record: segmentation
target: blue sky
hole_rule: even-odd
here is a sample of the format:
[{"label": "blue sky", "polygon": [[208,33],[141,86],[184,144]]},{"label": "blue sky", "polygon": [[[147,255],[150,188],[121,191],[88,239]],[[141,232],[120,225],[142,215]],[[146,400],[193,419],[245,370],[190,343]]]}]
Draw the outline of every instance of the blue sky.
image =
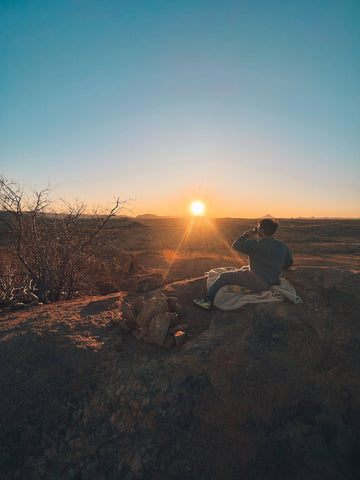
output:
[{"label": "blue sky", "polygon": [[360,62],[360,4],[356,1],[225,1],[104,1],[80,0],[46,1],[0,0],[0,173],[34,191],[50,184],[56,187],[53,194],[70,199],[79,198],[90,204],[110,202],[114,196],[131,197],[131,213],[186,214],[191,200],[203,200],[210,216],[256,217],[269,213],[275,216],[360,216]]}]

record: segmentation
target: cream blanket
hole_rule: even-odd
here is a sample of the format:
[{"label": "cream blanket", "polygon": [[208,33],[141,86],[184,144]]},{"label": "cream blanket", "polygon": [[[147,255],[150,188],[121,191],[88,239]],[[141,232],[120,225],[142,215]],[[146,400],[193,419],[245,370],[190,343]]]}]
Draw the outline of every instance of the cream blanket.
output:
[{"label": "cream blanket", "polygon": [[[229,311],[238,309],[248,303],[258,303],[280,301],[287,299],[296,304],[302,303],[302,299],[297,295],[295,289],[288,281],[281,277],[279,285],[274,285],[268,290],[258,293],[245,293],[239,292],[240,288],[235,285],[228,285],[221,288],[217,293],[213,304],[219,309],[225,311]],[[233,267],[223,267],[210,270],[205,275],[207,278],[207,289],[209,289],[219,275],[224,272],[237,270],[239,270]],[[240,268],[245,271],[248,267],[248,266]]]}]

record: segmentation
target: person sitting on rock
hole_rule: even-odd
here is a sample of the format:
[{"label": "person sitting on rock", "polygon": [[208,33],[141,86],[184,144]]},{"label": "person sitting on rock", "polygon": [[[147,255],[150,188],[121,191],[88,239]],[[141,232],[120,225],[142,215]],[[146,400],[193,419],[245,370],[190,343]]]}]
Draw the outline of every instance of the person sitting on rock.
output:
[{"label": "person sitting on rock", "polygon": [[249,266],[247,270],[240,269],[232,271],[221,273],[209,289],[207,296],[203,298],[194,299],[194,302],[201,307],[209,310],[219,289],[227,285],[237,285],[256,293],[266,290],[280,282],[280,274],[283,269],[287,269],[293,265],[293,259],[288,247],[281,241],[272,238],[279,225],[277,221],[267,218],[260,221],[257,227],[247,231],[233,242],[232,248],[238,252],[248,254],[249,258]]}]

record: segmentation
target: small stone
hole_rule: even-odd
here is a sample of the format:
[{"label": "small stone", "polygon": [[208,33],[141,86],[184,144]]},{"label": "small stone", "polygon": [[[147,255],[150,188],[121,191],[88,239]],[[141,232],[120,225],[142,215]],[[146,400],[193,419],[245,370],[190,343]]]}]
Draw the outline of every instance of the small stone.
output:
[{"label": "small stone", "polygon": [[149,330],[150,336],[158,345],[162,345],[166,338],[171,319],[171,315],[168,311],[163,313],[155,316],[151,321],[149,326]]},{"label": "small stone", "polygon": [[185,342],[186,335],[185,332],[180,330],[176,332],[174,337],[175,337],[176,346],[179,347],[183,346]]},{"label": "small stone", "polygon": [[188,324],[178,324],[173,327],[169,328],[169,329],[168,333],[174,335],[176,332],[181,331],[186,331],[187,327],[188,329]]},{"label": "small stone", "polygon": [[161,272],[157,272],[159,273],[155,273],[148,277],[142,278],[138,281],[136,288],[137,293],[138,292],[147,292],[163,286],[165,282],[165,278]]},{"label": "small stone", "polygon": [[121,306],[121,310],[120,308],[123,318],[124,318],[129,321],[134,321],[135,319],[135,312],[133,308],[130,304],[126,303],[123,303]]},{"label": "small stone", "polygon": [[146,343],[153,344],[155,343],[150,334],[150,332],[149,327],[143,327],[136,329],[131,331],[131,332],[136,339],[140,341],[142,341]]},{"label": "small stone", "polygon": [[177,303],[177,297],[173,296],[169,296],[171,297],[167,297],[167,301],[169,310],[171,312],[175,312],[175,310]]},{"label": "small stone", "polygon": [[123,322],[124,323],[126,324],[128,329],[131,330],[137,328],[137,326],[135,310],[130,304],[126,303],[123,303],[121,307],[121,314]]}]

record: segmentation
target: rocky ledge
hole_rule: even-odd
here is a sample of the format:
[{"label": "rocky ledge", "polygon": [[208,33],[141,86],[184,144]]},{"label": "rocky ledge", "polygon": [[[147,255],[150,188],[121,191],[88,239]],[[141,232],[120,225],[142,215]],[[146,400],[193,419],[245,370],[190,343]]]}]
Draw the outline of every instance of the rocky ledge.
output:
[{"label": "rocky ledge", "polygon": [[172,479],[176,480],[241,479],[360,479],[360,325],[360,275],[354,272],[300,267],[285,275],[305,302],[296,306],[287,302],[249,305],[235,312],[203,311],[192,303],[192,298],[203,294],[205,283],[202,278],[175,283],[141,295],[128,292],[58,304],[38,306],[0,317],[1,340],[0,479],[93,480]]}]

